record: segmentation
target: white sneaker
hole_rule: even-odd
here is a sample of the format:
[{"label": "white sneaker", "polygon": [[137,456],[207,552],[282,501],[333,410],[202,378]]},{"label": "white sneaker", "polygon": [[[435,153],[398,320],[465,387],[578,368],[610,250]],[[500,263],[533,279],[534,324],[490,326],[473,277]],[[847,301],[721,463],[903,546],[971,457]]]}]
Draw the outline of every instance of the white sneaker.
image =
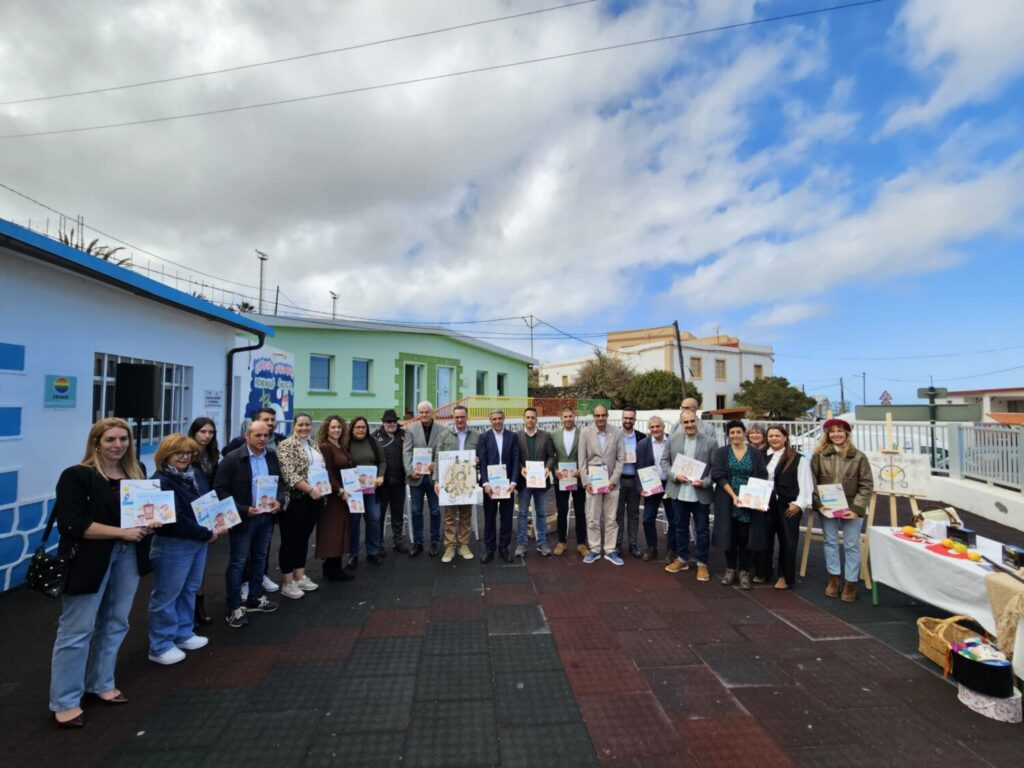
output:
[{"label": "white sneaker", "polygon": [[178,663],[186,658],[186,654],[178,648],[173,647],[158,655],[154,654],[151,651],[148,656],[150,661],[163,665],[172,665]]},{"label": "white sneaker", "polygon": [[176,644],[179,649],[186,651],[196,650],[206,646],[209,642],[209,637],[194,635],[184,641]]},{"label": "white sneaker", "polygon": [[266,593],[273,593],[279,591],[279,585],[277,584],[266,575],[264,575],[262,581],[262,587]]},{"label": "white sneaker", "polygon": [[304,593],[296,581],[291,581],[284,584],[284,585],[281,589],[281,594],[286,597],[296,599],[304,597]]},{"label": "white sneaker", "polygon": [[243,604],[247,602],[249,594],[249,586],[248,582],[244,582],[240,588],[240,597]]},{"label": "white sneaker", "polygon": [[302,591],[309,592],[317,590],[319,585],[311,580],[306,574],[302,578],[295,582]]}]

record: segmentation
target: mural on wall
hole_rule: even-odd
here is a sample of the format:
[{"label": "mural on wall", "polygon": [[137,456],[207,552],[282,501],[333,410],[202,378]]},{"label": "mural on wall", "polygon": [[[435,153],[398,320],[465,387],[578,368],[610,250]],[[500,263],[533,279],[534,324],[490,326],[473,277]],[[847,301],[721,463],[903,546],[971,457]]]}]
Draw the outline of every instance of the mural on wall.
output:
[{"label": "mural on wall", "polygon": [[250,360],[250,383],[249,396],[244,415],[250,419],[258,408],[272,407],[276,412],[278,424],[291,423],[294,404],[294,356],[290,353],[270,347],[266,347],[255,352]]}]

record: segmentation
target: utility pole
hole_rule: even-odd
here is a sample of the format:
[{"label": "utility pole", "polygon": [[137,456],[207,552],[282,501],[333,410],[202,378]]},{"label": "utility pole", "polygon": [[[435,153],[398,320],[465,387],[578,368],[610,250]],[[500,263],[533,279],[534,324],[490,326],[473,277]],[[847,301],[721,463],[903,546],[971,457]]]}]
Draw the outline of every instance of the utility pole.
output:
[{"label": "utility pole", "polygon": [[541,323],[539,320],[535,320],[532,314],[527,317],[522,318],[528,326],[530,330],[530,357],[534,358],[534,328]]},{"label": "utility pole", "polygon": [[839,409],[840,411],[840,416],[845,410],[846,405],[845,396],[844,382],[843,377],[840,377],[840,405]]},{"label": "utility pole", "polygon": [[278,313],[278,307],[279,303],[280,289],[279,284],[276,288],[275,296],[274,313],[275,317]]},{"label": "utility pole", "polygon": [[866,372],[862,372],[861,374],[853,374],[861,378],[862,378],[862,404],[866,406]]},{"label": "utility pole", "polygon": [[262,315],[263,311],[263,297],[264,275],[264,270],[265,264],[269,257],[267,254],[257,249],[255,250],[260,262],[259,285],[258,312]]},{"label": "utility pole", "polygon": [[686,372],[682,347],[681,345],[680,332],[678,321],[674,319],[673,324],[675,334],[675,338],[680,370],[680,376],[682,383],[682,399],[686,399],[687,395],[686,384]]},{"label": "utility pole", "polygon": [[332,320],[336,319],[336,302],[338,298],[338,294],[333,291],[329,291],[332,301]]}]

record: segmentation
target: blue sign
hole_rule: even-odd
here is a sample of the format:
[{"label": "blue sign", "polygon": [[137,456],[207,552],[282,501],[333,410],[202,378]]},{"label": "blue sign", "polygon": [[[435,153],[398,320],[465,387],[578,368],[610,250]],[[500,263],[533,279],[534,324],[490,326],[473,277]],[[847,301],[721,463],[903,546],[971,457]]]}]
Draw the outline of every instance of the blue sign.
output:
[{"label": "blue sign", "polygon": [[44,408],[76,408],[77,377],[61,375],[46,375],[44,389]]},{"label": "blue sign", "polygon": [[278,424],[290,424],[294,405],[294,363],[292,354],[268,348],[258,351],[251,361],[251,379],[249,396],[245,411],[245,418],[252,418],[258,408],[274,408]]}]

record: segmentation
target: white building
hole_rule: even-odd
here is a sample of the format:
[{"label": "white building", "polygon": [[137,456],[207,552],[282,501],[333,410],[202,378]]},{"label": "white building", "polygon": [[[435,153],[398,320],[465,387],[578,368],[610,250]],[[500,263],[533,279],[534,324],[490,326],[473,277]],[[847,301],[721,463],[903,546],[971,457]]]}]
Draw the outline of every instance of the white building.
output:
[{"label": "white building", "polygon": [[[735,407],[734,399],[742,381],[773,376],[773,348],[766,346],[758,346],[742,343],[738,338],[723,335],[699,338],[687,332],[679,332],[686,369],[686,380],[693,382],[703,395],[702,409],[718,410]],[[639,373],[654,370],[665,370],[680,375],[679,360],[673,325],[653,328],[609,332],[606,345],[611,352]],[[593,357],[542,363],[539,368],[539,383],[557,386],[571,386],[581,366]]]},{"label": "white building", "polygon": [[[256,334],[261,343],[273,330],[242,316],[0,219],[0,410],[0,588],[7,589],[23,581],[28,561],[40,540],[61,470],[82,460],[89,428],[99,417],[112,415],[118,363],[149,363],[156,367],[159,416],[144,428],[143,460],[165,434],[186,431],[193,417],[208,415],[217,423],[219,437],[229,433],[225,418],[232,395],[226,386],[233,357],[229,355],[239,331]],[[48,545],[56,546],[57,536],[52,533]]]},{"label": "white building", "polygon": [[948,391],[946,397],[936,398],[939,404],[960,404],[980,406],[982,421],[1019,425],[1024,425],[1024,387]]}]

